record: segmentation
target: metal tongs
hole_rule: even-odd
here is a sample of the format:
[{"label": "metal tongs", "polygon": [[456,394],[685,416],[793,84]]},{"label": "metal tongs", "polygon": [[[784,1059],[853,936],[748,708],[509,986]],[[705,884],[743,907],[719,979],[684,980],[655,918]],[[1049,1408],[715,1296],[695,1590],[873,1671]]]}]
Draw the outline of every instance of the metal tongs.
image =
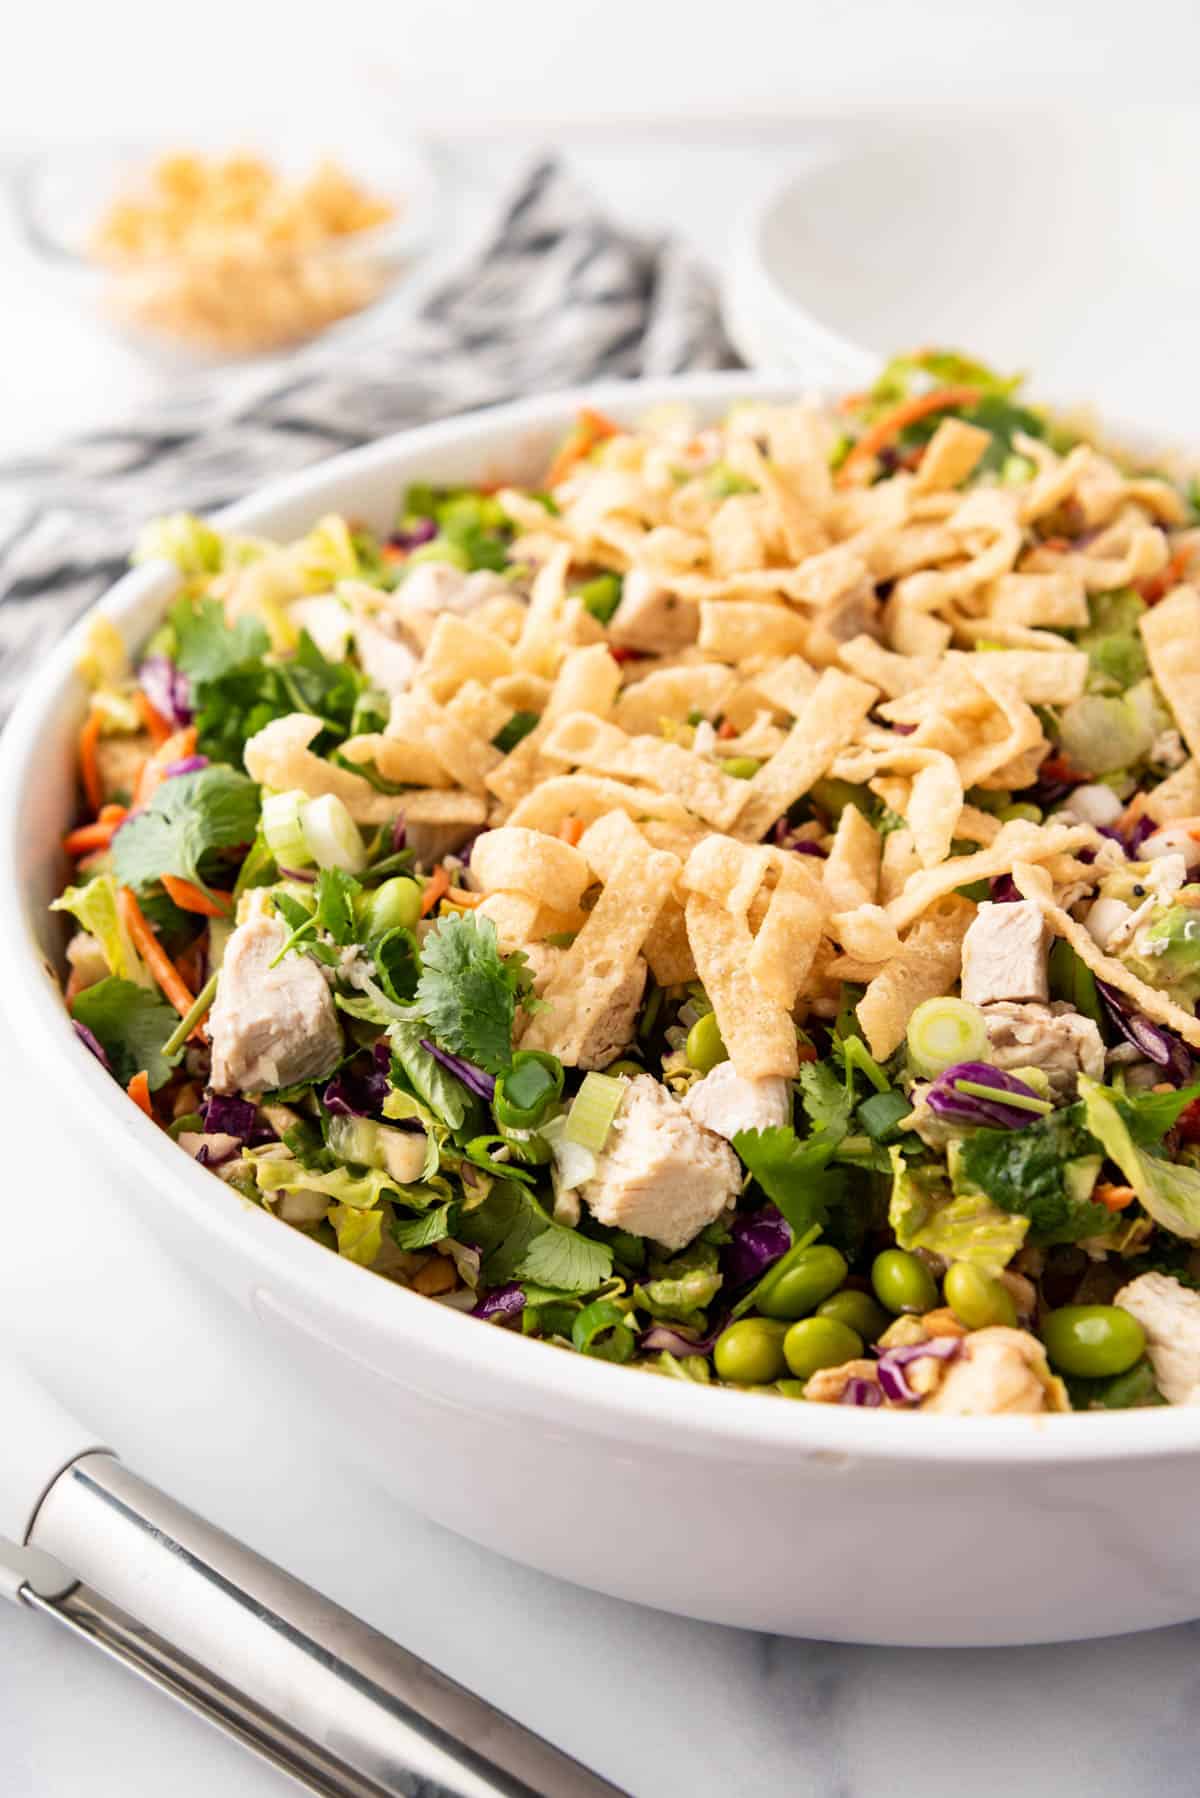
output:
[{"label": "metal tongs", "polygon": [[0,1466],[0,1595],[52,1617],[325,1798],[622,1798],[614,1787],[357,1618],[196,1515],[126,1468],[18,1365],[0,1357],[0,1410],[6,1447]]}]

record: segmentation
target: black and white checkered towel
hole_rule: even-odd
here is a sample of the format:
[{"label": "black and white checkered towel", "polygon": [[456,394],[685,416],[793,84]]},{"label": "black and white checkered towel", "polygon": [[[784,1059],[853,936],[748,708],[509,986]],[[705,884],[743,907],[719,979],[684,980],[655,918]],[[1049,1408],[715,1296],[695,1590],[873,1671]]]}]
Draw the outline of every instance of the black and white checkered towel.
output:
[{"label": "black and white checkered towel", "polygon": [[0,717],[7,715],[26,675],[56,638],[121,571],[139,526],[154,515],[180,509],[204,513],[323,457],[428,419],[598,377],[649,376],[732,365],[737,362],[721,326],[714,287],[707,273],[676,240],[647,240],[613,225],[556,161],[534,166],[505,205],[481,252],[427,298],[416,313],[393,321],[388,336],[337,349],[320,345],[272,367],[189,380],[150,414],[76,439],[51,454],[0,469]]}]

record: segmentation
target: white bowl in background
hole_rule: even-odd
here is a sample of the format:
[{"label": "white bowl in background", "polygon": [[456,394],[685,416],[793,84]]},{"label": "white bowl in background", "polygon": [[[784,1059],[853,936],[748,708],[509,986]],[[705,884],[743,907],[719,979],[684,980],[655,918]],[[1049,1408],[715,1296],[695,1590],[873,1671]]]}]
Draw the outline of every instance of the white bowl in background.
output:
[{"label": "white bowl in background", "polygon": [[736,344],[752,367],[794,370],[806,381],[852,386],[867,383],[887,356],[919,345],[948,344],[978,355],[1000,368],[1032,371],[1040,390],[1070,405],[1086,400],[1153,433],[1186,437],[1200,414],[1200,358],[1196,354],[1196,322],[1200,307],[1200,245],[1188,228],[1200,151],[1200,114],[1181,107],[1119,107],[1104,111],[967,109],[958,107],[919,116],[867,114],[817,126],[811,155],[749,217],[735,249],[725,295],[727,324]]},{"label": "white bowl in background", "polygon": [[[952,1418],[818,1406],[677,1382],[592,1361],[470,1318],[386,1282],[293,1232],[197,1166],[135,1108],[75,1037],[47,964],[61,954],[61,935],[45,907],[67,873],[58,842],[75,813],[74,746],[87,695],[75,669],[84,627],[78,627],[37,673],[0,742],[0,937],[8,1030],[43,1061],[65,1128],[83,1133],[104,1177],[124,1186],[144,1219],[190,1265],[258,1319],[266,1349],[282,1349],[321,1442],[370,1467],[373,1481],[453,1529],[526,1563],[599,1590],[693,1616],[781,1633],[890,1644],[992,1645],[1083,1637],[1179,1622],[1200,1614],[1200,1557],[1193,1524],[1200,1465],[1200,1408],[1044,1417]],[[286,539],[336,509],[384,529],[407,483],[533,478],[584,400],[627,422],[652,405],[683,400],[713,418],[738,397],[788,397],[790,384],[735,373],[545,397],[405,433],[306,470],[233,507],[217,522]],[[136,646],[158,622],[175,578],[162,564],[137,568],[117,583],[98,607]]]}]

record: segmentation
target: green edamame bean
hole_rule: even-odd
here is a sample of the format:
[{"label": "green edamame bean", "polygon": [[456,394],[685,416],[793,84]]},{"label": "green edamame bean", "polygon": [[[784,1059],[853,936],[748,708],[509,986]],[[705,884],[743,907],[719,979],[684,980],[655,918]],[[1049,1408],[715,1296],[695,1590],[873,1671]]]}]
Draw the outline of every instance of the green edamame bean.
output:
[{"label": "green edamame bean", "polygon": [[765,1317],[793,1321],[813,1313],[819,1304],[843,1284],[849,1268],[843,1256],[834,1247],[819,1245],[800,1253],[796,1260],[762,1296],[757,1308]]},{"label": "green edamame bean", "polygon": [[758,772],[762,764],[758,759],[750,756],[738,756],[723,759],[719,765],[725,774],[733,778],[749,780]]},{"label": "green edamame bean", "polygon": [[387,880],[367,898],[367,923],[369,936],[380,936],[395,928],[413,929],[419,919],[422,894],[418,882],[403,876],[397,876]]},{"label": "green edamame bean", "polygon": [[1059,1373],[1082,1377],[1105,1377],[1126,1373],[1144,1355],[1146,1344],[1144,1329],[1132,1314],[1117,1306],[1081,1305],[1063,1307],[1049,1314],[1042,1325],[1042,1339],[1050,1362]]},{"label": "green edamame bean", "polygon": [[764,1319],[746,1317],[728,1326],[717,1339],[714,1350],[714,1362],[717,1374],[722,1379],[744,1384],[762,1385],[772,1383],[784,1373],[785,1363],[783,1344],[785,1330],[783,1325]]},{"label": "green edamame bean", "polygon": [[862,1340],[850,1327],[834,1319],[814,1316],[805,1318],[791,1325],[783,1340],[783,1354],[790,1372],[797,1379],[806,1380],[822,1368],[837,1366],[862,1356],[864,1347]]},{"label": "green edamame bean", "polygon": [[686,1041],[685,1050],[689,1063],[703,1073],[708,1073],[714,1067],[728,1059],[728,1052],[721,1036],[715,1012],[709,1012],[700,1017],[691,1028]]},{"label": "green edamame bean", "polygon": [[993,1326],[1015,1327],[1018,1318],[1012,1297],[1001,1281],[985,1274],[968,1262],[954,1262],[946,1272],[943,1282],[944,1299],[960,1323],[970,1331]]},{"label": "green edamame bean", "polygon": [[605,1067],[604,1073],[612,1078],[622,1076],[633,1078],[643,1075],[647,1071],[644,1065],[628,1058],[618,1060]]},{"label": "green edamame bean", "polygon": [[924,1313],[938,1306],[938,1296],[936,1284],[926,1265],[914,1254],[895,1248],[883,1251],[876,1257],[871,1270],[872,1286],[881,1304],[892,1313]]},{"label": "green edamame bean", "polygon": [[816,1316],[831,1318],[855,1331],[866,1342],[874,1342],[888,1327],[892,1319],[870,1294],[849,1288],[835,1292],[817,1307]]}]

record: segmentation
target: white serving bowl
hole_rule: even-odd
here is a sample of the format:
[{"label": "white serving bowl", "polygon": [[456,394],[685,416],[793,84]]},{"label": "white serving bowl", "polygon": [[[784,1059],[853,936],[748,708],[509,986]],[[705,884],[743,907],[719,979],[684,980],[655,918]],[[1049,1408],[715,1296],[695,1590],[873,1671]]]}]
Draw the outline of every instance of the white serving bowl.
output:
[{"label": "white serving bowl", "polygon": [[1136,418],[1150,432],[1187,437],[1200,413],[1200,361],[1195,354],[1195,323],[1200,292],[1200,249],[1178,222],[1188,216],[1200,146],[1200,122],[1191,108],[1121,106],[1089,110],[952,106],[816,123],[808,157],[746,220],[731,260],[724,302],[731,335],[752,367],[795,370],[806,381],[862,386],[897,348],[949,343],[1006,369],[1034,371],[1040,390],[1072,405],[1089,398],[1111,416]]},{"label": "white serving bowl", "polygon": [[[818,1406],[676,1382],[585,1359],[471,1319],[383,1281],[288,1229],[198,1167],[138,1112],[75,1037],[48,968],[62,944],[46,906],[67,872],[58,844],[74,813],[74,741],[87,696],[75,669],[81,626],[37,674],[0,743],[0,934],[9,1032],[41,1057],[68,1127],[85,1131],[102,1179],[129,1191],[143,1218],[191,1265],[259,1319],[266,1352],[282,1349],[321,1435],[370,1465],[376,1482],[453,1529],[528,1564],[609,1593],[715,1621],[782,1633],[882,1644],[988,1645],[1082,1637],[1179,1622],[1200,1614],[1200,1553],[1194,1545],[1195,1488],[1200,1474],[1200,1408],[1070,1416],[961,1419]],[[785,398],[787,387],[744,375],[703,376],[548,397],[408,432],[324,463],[231,508],[218,523],[287,539],[333,509],[385,528],[408,481],[460,482],[535,475],[583,400],[627,421],[662,401],[692,401],[702,418],[719,415],[735,397]],[[136,646],[157,622],[175,579],[161,564],[125,576],[98,607]]]}]

